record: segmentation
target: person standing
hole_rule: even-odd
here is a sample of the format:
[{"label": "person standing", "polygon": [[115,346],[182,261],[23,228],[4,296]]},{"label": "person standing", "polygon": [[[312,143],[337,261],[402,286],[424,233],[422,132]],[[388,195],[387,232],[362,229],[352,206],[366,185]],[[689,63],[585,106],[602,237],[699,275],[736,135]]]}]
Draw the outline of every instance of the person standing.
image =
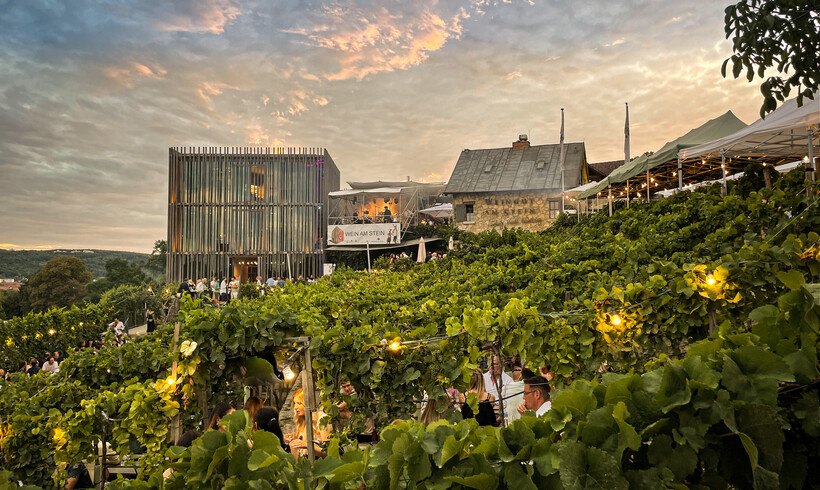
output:
[{"label": "person standing", "polygon": [[228,302],[228,283],[226,277],[223,277],[221,282],[220,285],[220,302],[224,304]]},{"label": "person standing", "polygon": [[152,310],[148,309],[147,311],[146,309],[146,317],[147,333],[151,333],[155,331],[156,327],[155,321]]},{"label": "person standing", "polygon": [[230,294],[231,300],[237,299],[239,294],[240,282],[236,277],[232,277],[232,278],[229,285],[230,287]]}]

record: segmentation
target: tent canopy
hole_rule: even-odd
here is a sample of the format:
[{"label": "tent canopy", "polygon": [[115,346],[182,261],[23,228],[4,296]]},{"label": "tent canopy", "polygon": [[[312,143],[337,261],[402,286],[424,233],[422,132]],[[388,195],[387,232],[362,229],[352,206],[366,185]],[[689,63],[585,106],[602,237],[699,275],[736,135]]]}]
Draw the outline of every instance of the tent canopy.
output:
[{"label": "tent canopy", "polygon": [[565,191],[565,195],[570,197],[574,197],[579,194],[596,186],[600,182],[596,181],[593,181],[588,183]]},{"label": "tent canopy", "polygon": [[443,203],[445,204],[440,204],[428,208],[422,209],[418,212],[423,213],[430,215],[434,218],[452,217],[453,213],[453,203]]},{"label": "tent canopy", "polygon": [[581,193],[578,198],[581,199],[592,196],[605,189],[611,184],[623,182],[672,160],[677,160],[678,152],[684,149],[700,145],[718,138],[729,135],[747,126],[731,112],[727,111],[726,113],[705,123],[699,127],[691,130],[682,136],[666,144],[660,149],[651,155],[641,156],[614,170],[608,177],[592,188]]},{"label": "tent canopy", "polygon": [[731,134],[697,146],[680,150],[677,156],[682,160],[699,158],[705,155],[718,154],[723,150],[732,155],[757,153],[770,154],[798,154],[807,147],[808,130],[817,131],[820,121],[820,91],[813,93],[814,100],[804,98],[802,107],[798,107],[796,98],[787,101],[764,119],[759,119],[754,123]]}]

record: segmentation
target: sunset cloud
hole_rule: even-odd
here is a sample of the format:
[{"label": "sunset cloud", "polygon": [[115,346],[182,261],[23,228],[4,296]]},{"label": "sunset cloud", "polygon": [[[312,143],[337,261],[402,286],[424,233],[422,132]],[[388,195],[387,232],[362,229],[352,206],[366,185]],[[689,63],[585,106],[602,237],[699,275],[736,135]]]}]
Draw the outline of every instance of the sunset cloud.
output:
[{"label": "sunset cloud", "polygon": [[261,0],[172,0],[167,2],[74,0],[70,3],[28,0],[6,3],[0,22],[0,195],[2,241],[22,249],[38,246],[150,251],[154,241],[166,234],[168,147],[284,146],[328,148],[345,181],[404,180],[446,181],[462,149],[506,147],[521,133],[528,133],[533,144],[558,143],[561,107],[566,108],[566,140],[585,141],[589,161],[611,160],[623,155],[623,103],[629,101],[633,155],[652,150],[730,109],[745,122],[755,121],[761,101],[757,83],[721,78],[720,65],[731,53],[731,43],[723,37],[723,5],[706,0],[684,3],[661,0],[550,2],[523,0],[424,0],[390,3],[379,0],[335,0],[312,2],[268,2]]},{"label": "sunset cloud", "polygon": [[428,58],[430,53],[441,49],[448,40],[459,38],[462,32],[462,21],[465,16],[464,10],[460,9],[446,20],[429,8],[399,16],[383,8],[375,12],[365,8],[343,7],[335,5],[324,7],[310,26],[287,30],[286,32],[302,37],[311,45],[326,49],[338,54],[336,61],[340,68],[334,72],[323,72],[323,78],[332,81],[355,79],[360,80],[369,75],[385,71],[404,70],[422,63]]},{"label": "sunset cloud", "polygon": [[125,65],[103,67],[103,71],[106,76],[124,87],[131,88],[141,79],[147,78],[159,80],[165,78],[167,71],[162,67],[158,65],[149,66],[145,64],[137,62],[132,62]]},{"label": "sunset cloud", "polygon": [[162,31],[172,31],[202,33],[220,34],[224,32],[227,25],[234,21],[241,13],[238,2],[233,0],[188,0],[174,3],[174,12],[169,15],[158,15],[157,28]]}]

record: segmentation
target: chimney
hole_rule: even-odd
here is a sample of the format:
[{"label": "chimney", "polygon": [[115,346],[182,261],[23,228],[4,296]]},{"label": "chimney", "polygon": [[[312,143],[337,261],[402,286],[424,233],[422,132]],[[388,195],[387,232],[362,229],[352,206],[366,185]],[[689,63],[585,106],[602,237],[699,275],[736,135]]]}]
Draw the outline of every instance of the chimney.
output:
[{"label": "chimney", "polygon": [[529,148],[530,144],[528,140],[528,136],[525,134],[520,134],[519,137],[518,141],[512,143],[512,147],[513,149],[520,148]]}]

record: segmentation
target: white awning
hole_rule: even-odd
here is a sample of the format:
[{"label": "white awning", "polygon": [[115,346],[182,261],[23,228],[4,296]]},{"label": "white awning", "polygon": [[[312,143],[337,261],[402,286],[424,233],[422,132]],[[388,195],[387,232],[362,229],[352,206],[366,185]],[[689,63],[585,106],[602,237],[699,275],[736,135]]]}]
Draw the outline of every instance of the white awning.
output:
[{"label": "white awning", "polygon": [[401,193],[403,189],[402,188],[388,187],[382,187],[380,188],[366,189],[362,189],[342,190],[329,192],[328,195],[332,197],[336,197],[351,196],[367,194],[394,194]]},{"label": "white awning", "polygon": [[582,192],[583,192],[596,186],[598,183],[597,181],[593,181],[588,183],[565,191],[564,194],[567,196],[574,197]]},{"label": "white awning", "polygon": [[444,203],[429,208],[423,209],[418,212],[423,213],[433,216],[434,218],[447,217],[452,217],[453,213],[453,203]]},{"label": "white awning", "polygon": [[681,160],[692,159],[709,155],[719,155],[722,150],[733,154],[740,153],[744,154],[757,153],[764,155],[791,154],[799,153],[806,148],[809,128],[816,130],[820,124],[820,91],[814,93],[814,99],[803,98],[803,107],[797,107],[796,98],[788,100],[780,107],[762,119],[732,134],[701,145],[680,150],[678,156]]}]

